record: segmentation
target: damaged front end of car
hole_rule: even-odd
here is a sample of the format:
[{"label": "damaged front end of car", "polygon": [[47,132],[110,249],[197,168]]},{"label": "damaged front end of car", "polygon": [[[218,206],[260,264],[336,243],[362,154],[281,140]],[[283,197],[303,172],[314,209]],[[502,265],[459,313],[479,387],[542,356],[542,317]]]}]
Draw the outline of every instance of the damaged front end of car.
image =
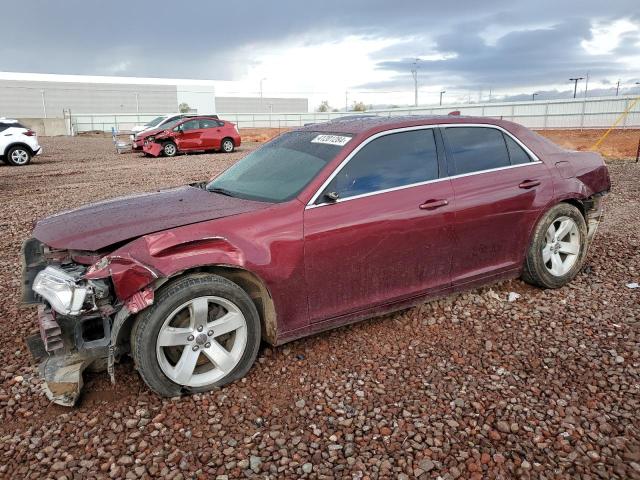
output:
[{"label": "damaged front end of car", "polygon": [[153,290],[145,287],[157,279],[156,273],[131,259],[107,256],[90,252],[52,249],[35,238],[29,238],[23,245],[22,253],[23,265],[23,303],[38,305],[37,319],[39,332],[30,335],[26,340],[29,350],[38,364],[47,396],[53,403],[72,407],[79,397],[83,382],[82,375],[87,368],[93,371],[109,371],[113,382],[113,367],[115,359],[128,352],[128,335],[121,335],[125,323],[131,314],[138,312],[153,302]]}]

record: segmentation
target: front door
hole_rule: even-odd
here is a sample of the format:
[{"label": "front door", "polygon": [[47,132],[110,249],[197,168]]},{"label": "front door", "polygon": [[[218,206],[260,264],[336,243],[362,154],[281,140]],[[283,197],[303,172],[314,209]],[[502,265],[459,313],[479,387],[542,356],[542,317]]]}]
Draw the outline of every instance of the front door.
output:
[{"label": "front door", "polygon": [[454,284],[465,284],[492,274],[521,267],[528,244],[530,232],[542,210],[552,198],[553,191],[551,178],[545,164],[539,161],[508,133],[497,128],[486,126],[467,126],[461,125],[442,128],[453,177],[451,181],[455,197],[455,254],[452,260],[452,280]]},{"label": "front door", "polygon": [[452,242],[453,192],[449,179],[440,177],[436,139],[433,129],[424,129],[386,134],[372,140],[357,152],[332,179],[314,205],[308,206],[304,214],[305,262],[310,319],[315,322],[367,309],[449,286]]},{"label": "front door", "polygon": [[184,122],[182,125],[182,133],[176,137],[176,143],[181,151],[202,149],[201,139],[202,131],[200,124],[200,120],[195,119]]}]

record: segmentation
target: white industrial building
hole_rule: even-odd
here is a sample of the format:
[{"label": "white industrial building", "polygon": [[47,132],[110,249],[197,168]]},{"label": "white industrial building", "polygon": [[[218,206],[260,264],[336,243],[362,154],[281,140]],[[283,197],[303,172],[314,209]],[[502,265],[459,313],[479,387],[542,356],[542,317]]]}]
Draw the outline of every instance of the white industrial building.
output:
[{"label": "white industrial building", "polygon": [[248,112],[269,112],[280,113],[308,111],[308,100],[304,98],[215,97],[215,81],[209,80],[70,75],[0,72],[0,116],[23,118],[62,118],[67,111],[74,115],[99,114],[139,114],[144,115],[177,112],[180,105],[186,104],[191,112],[200,114]]}]

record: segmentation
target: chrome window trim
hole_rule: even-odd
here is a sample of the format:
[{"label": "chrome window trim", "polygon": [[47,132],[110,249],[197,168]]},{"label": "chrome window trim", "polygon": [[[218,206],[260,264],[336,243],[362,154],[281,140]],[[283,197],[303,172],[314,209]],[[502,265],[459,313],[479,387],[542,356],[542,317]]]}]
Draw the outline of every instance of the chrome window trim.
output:
[{"label": "chrome window trim", "polygon": [[[362,142],[345,158],[319,188],[306,205],[305,210],[348,201],[371,196],[438,182],[443,181],[449,181],[458,178],[488,173],[539,164],[542,162],[535,153],[531,151],[528,147],[510,132],[499,125],[470,123],[460,123],[450,124],[446,123],[444,124],[435,124],[405,127],[379,132],[369,137]],[[314,203],[332,180],[359,151],[367,144],[376,139],[390,134],[399,133],[410,131],[431,129],[438,128],[450,128],[453,127],[480,127],[497,129],[512,138],[531,157],[532,161],[525,163],[461,174],[439,178],[422,182],[399,186],[358,195],[336,200],[335,202],[325,202],[318,204]]]}]

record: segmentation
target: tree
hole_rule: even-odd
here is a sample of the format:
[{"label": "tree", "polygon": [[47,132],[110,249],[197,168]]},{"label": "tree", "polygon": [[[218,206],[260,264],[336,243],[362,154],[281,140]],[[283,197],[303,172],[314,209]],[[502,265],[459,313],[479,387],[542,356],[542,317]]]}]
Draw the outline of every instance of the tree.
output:
[{"label": "tree", "polygon": [[190,111],[190,106],[185,102],[179,104],[179,109],[180,113],[189,113]]},{"label": "tree", "polygon": [[323,100],[320,105],[317,109],[318,112],[327,112],[331,110],[331,108],[329,105],[328,100]]},{"label": "tree", "polygon": [[366,106],[363,101],[362,103],[361,101],[359,102],[354,101],[353,103],[352,110],[358,112],[362,112],[366,111]]}]

